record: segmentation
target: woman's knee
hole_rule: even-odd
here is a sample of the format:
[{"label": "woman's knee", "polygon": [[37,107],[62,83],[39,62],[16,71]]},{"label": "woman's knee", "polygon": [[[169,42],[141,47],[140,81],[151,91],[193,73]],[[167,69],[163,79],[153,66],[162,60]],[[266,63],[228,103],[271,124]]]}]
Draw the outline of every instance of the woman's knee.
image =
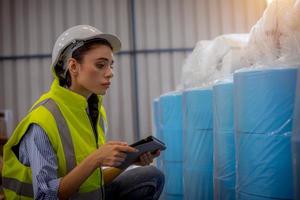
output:
[{"label": "woman's knee", "polygon": [[147,174],[151,177],[156,178],[156,179],[159,183],[163,185],[165,181],[165,177],[162,171],[157,168],[154,166],[147,166],[145,170]]},{"label": "woman's knee", "polygon": [[132,185],[131,189],[124,193],[124,199],[154,199],[154,200],[158,199],[163,189],[164,185],[165,179],[164,175],[160,170],[153,166],[147,166],[143,167],[139,167],[134,169],[129,173],[135,174],[136,177],[138,177],[135,182],[136,184]]},{"label": "woman's knee", "polygon": [[[163,188],[165,181],[165,177],[162,171],[161,171],[157,168],[154,166],[146,166],[142,167],[138,167],[131,170],[127,172],[127,181],[134,181],[134,182],[144,184],[149,184],[156,187],[158,190]],[[128,179],[128,178],[132,178],[129,180]]]}]

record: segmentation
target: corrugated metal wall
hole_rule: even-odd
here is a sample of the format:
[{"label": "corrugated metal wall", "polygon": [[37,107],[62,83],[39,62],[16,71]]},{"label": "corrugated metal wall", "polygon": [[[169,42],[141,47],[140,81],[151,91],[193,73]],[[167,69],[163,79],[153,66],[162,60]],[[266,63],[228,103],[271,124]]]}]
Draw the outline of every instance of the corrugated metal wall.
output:
[{"label": "corrugated metal wall", "polygon": [[123,43],[122,52],[116,56],[118,67],[116,67],[114,80],[111,88],[105,99],[105,103],[110,123],[110,139],[118,139],[130,142],[134,140],[136,127],[140,127],[138,133],[142,138],[151,133],[151,107],[152,99],[165,92],[175,89],[180,80],[181,68],[189,49],[193,48],[196,42],[203,39],[211,39],[218,35],[226,33],[237,33],[248,32],[252,26],[262,14],[266,4],[264,0],[84,0],[0,0],[0,28],[0,109],[13,109],[14,119],[13,124],[16,125],[26,113],[32,103],[39,97],[41,93],[47,91],[52,80],[49,67],[51,60],[50,56],[56,37],[67,28],[79,24],[89,24],[98,28],[104,32],[110,32],[118,35]]}]

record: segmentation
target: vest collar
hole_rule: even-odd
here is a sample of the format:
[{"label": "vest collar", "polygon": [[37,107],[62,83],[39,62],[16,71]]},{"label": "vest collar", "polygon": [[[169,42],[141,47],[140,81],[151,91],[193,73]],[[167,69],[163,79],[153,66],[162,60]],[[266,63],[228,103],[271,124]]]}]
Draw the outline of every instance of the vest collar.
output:
[{"label": "vest collar", "polygon": [[[55,78],[51,86],[50,92],[57,97],[65,102],[69,106],[78,108],[85,109],[88,107],[88,103],[86,98],[83,96],[66,88],[62,87],[59,85],[59,81],[56,79]],[[99,108],[100,108],[102,104],[102,97],[101,95],[97,95],[99,100],[99,104],[98,102]]]}]

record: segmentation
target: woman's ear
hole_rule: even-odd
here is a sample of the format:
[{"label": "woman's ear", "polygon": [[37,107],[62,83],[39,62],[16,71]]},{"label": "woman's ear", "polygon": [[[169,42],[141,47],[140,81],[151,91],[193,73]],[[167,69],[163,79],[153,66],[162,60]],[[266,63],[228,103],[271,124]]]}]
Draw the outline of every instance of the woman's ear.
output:
[{"label": "woman's ear", "polygon": [[79,67],[77,62],[76,59],[72,58],[69,58],[68,61],[68,69],[71,74],[75,76],[77,75],[79,71]]}]

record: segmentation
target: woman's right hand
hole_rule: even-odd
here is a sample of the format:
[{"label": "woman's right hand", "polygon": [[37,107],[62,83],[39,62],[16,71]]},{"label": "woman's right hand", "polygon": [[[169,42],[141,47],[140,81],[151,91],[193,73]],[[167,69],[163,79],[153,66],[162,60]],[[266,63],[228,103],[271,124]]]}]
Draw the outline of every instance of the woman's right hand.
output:
[{"label": "woman's right hand", "polygon": [[117,142],[109,142],[101,146],[97,150],[92,153],[85,159],[81,162],[73,169],[66,175],[61,179],[59,186],[58,193],[59,199],[67,199],[73,195],[74,193],[78,192],[78,189],[83,182],[94,172],[94,170],[102,166],[107,166],[114,167],[118,166],[123,162],[126,157],[126,153],[132,152],[136,152],[136,149],[129,146],[125,142],[121,142],[115,141]]},{"label": "woman's right hand", "polygon": [[126,142],[114,141],[110,141],[105,144],[101,145],[96,151],[92,153],[93,160],[94,160],[97,167],[102,166],[116,167],[120,165],[125,159],[127,155],[126,153],[137,152],[138,150],[134,148],[129,146]]}]

